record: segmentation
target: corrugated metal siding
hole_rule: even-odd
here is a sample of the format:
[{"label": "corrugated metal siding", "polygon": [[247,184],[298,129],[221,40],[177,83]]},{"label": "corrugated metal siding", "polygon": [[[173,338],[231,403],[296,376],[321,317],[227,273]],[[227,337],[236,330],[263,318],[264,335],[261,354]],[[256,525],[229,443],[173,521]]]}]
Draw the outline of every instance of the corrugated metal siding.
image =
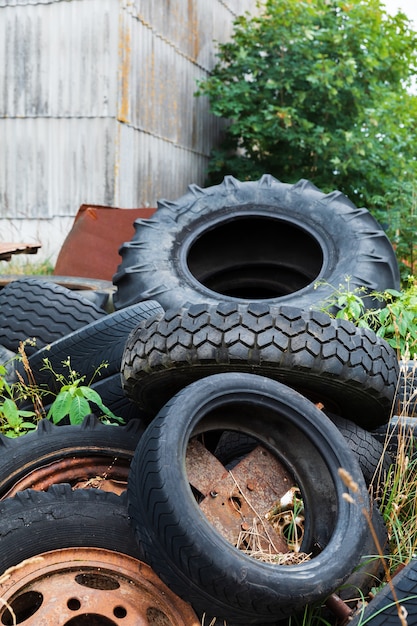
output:
[{"label": "corrugated metal siding", "polygon": [[75,215],[79,205],[86,202],[119,206],[154,206],[161,196],[174,199],[183,193],[189,183],[203,184],[210,150],[219,137],[223,123],[209,114],[207,98],[194,98],[197,80],[205,77],[215,61],[215,41],[225,41],[230,35],[234,17],[245,10],[256,9],[254,0],[0,0],[0,130],[3,140],[0,145],[0,216],[37,217]]},{"label": "corrugated metal siding", "polygon": [[17,118],[0,120],[1,151],[0,166],[0,217],[51,217],[55,215],[75,215],[80,205],[85,202],[97,203],[95,199],[100,198],[103,204],[111,204],[114,198],[115,173],[114,175],[116,121],[111,118],[68,118],[64,119],[40,118]]},{"label": "corrugated metal siding", "polygon": [[122,81],[119,105],[118,119],[139,129],[153,134],[157,137],[203,153],[207,155],[216,137],[212,134],[217,132],[218,123],[213,117],[208,124],[208,103],[193,95],[197,88],[197,79],[202,79],[208,74],[184,55],[175,54],[170,43],[154,35],[153,31],[124,11],[121,16],[120,39],[128,50],[125,54],[125,65],[122,72]]},{"label": "corrugated metal siding", "polygon": [[[205,157],[156,137],[136,130],[125,125],[119,125],[121,150],[120,155],[120,166],[124,173],[123,177],[118,178],[119,186],[116,190],[117,206],[132,206],[131,197],[137,198],[136,206],[156,206],[156,199],[166,198],[175,199],[181,196],[191,182],[204,181],[206,173],[207,161]],[[154,194],[155,202],[149,202],[149,192],[150,188]]]},{"label": "corrugated metal siding", "polygon": [[229,39],[232,29],[233,19],[247,10],[254,10],[256,3],[252,0],[161,0],[151,2],[147,0],[126,1],[124,7],[128,10],[153,31],[156,37],[163,39],[177,51],[185,55],[208,70],[213,66],[215,48],[212,41],[222,42]]},{"label": "corrugated metal siding", "polygon": [[0,10],[0,117],[96,117],[115,116],[116,110],[118,51],[118,34],[117,25],[119,9],[117,0],[84,0],[58,1],[54,0],[47,4],[27,2],[25,4],[2,6]]}]

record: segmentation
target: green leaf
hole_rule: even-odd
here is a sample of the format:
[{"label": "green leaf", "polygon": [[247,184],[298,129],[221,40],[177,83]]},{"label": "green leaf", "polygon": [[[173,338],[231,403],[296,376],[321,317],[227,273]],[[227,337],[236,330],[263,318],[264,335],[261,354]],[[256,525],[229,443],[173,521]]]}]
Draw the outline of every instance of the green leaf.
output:
[{"label": "green leaf", "polygon": [[68,415],[69,413],[73,398],[70,392],[61,390],[55,399],[50,408],[47,415],[47,419],[52,419],[53,423],[57,423],[61,421],[64,417]]},{"label": "green leaf", "polygon": [[103,413],[114,420],[123,424],[124,420],[117,416],[108,408],[104,404],[99,394],[94,390],[88,387],[81,387],[80,389],[85,397],[91,402],[97,405]]},{"label": "green leaf", "polygon": [[33,430],[37,428],[37,425],[30,422],[23,421],[20,425],[21,428],[24,429],[29,430]]},{"label": "green leaf", "polygon": [[32,417],[36,416],[36,413],[33,411],[31,411],[19,410],[19,416],[22,418]]},{"label": "green leaf", "polygon": [[5,399],[1,406],[1,411],[4,415],[9,425],[13,428],[17,426],[20,422],[18,409],[14,401],[10,399]]},{"label": "green leaf", "polygon": [[77,395],[72,400],[69,412],[70,424],[81,424],[83,421],[85,416],[92,412],[89,403],[83,396]]},{"label": "green leaf", "polygon": [[360,304],[356,301],[355,301],[350,304],[350,312],[354,319],[358,319],[360,316],[362,312],[362,308]]}]

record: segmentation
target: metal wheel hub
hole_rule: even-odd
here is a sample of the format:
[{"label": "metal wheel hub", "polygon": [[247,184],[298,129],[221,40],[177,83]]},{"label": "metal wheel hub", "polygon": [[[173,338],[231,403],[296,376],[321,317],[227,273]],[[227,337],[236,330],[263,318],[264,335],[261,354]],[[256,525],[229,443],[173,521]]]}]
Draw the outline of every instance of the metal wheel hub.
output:
[{"label": "metal wheel hub", "polygon": [[0,595],[2,602],[0,613],[0,625],[5,626],[21,625],[28,626],[157,626],[199,626],[199,621],[189,605],[179,598],[162,582],[148,565],[126,555],[99,548],[68,548],[44,553],[9,569],[0,579]]}]

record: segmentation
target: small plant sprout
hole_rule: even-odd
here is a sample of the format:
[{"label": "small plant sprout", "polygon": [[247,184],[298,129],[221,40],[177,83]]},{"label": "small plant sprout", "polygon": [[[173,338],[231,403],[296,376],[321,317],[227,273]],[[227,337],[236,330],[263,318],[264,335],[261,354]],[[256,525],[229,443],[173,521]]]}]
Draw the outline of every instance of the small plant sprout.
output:
[{"label": "small plant sprout", "polygon": [[14,396],[14,391],[13,386],[9,385],[6,380],[7,370],[4,365],[0,365],[0,431],[5,435],[9,437],[16,437],[29,431],[36,428],[35,424],[28,420],[36,415],[33,411],[20,410],[17,405]]},{"label": "small plant sprout", "polygon": [[[92,407],[95,405],[101,412],[105,419],[122,423],[124,421],[115,415],[112,411],[105,406],[99,394],[89,386],[84,383],[86,376],[81,376],[71,368],[70,356],[62,362],[64,366],[68,368],[68,378],[61,374],[55,372],[49,360],[44,358],[44,368],[52,372],[57,380],[61,385],[61,387],[47,414],[47,418],[52,420],[56,424],[60,422],[65,418],[69,418],[70,424],[81,424],[86,414],[94,412]],[[108,367],[104,362],[97,368],[89,382],[90,385],[103,367]]]},{"label": "small plant sprout", "polygon": [[[109,408],[105,406],[99,394],[90,387],[97,374],[108,365],[104,362],[97,368],[89,382],[85,384],[85,376],[81,376],[71,368],[70,357],[63,364],[68,370],[68,376],[55,372],[47,358],[44,362],[44,367],[52,372],[60,388],[47,412],[43,404],[43,397],[52,393],[50,389],[45,389],[37,384],[25,351],[27,340],[19,345],[19,353],[8,362],[0,366],[0,433],[10,437],[16,437],[22,435],[35,428],[39,420],[46,417],[54,422],[58,423],[67,418],[70,424],[80,424],[86,415],[95,412],[104,423],[123,423],[123,419],[115,415]],[[20,371],[15,371],[14,381],[9,383],[14,359],[19,359],[23,365],[26,381]],[[33,410],[21,409],[22,405],[26,407],[33,404]]]}]

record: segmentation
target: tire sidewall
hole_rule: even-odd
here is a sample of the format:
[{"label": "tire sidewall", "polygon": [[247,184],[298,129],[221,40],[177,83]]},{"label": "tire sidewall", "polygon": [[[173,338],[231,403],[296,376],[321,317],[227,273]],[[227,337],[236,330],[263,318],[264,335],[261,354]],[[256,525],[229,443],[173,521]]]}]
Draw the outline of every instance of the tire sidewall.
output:
[{"label": "tire sidewall", "polygon": [[[136,222],[136,232],[132,241],[121,247],[122,262],[113,278],[116,285],[115,304],[116,308],[137,298],[156,297],[165,309],[189,303],[228,301],[247,302],[246,298],[235,298],[210,290],[189,271],[187,260],[189,249],[203,234],[223,223],[243,217],[266,217],[295,226],[309,235],[321,249],[323,257],[321,269],[310,283],[292,293],[266,299],[271,304],[286,303],[308,308],[332,295],[334,286],[344,283],[347,273],[351,276],[351,288],[366,286],[370,291],[399,286],[399,272],[392,247],[381,227],[366,209],[358,209],[340,192],[325,194],[307,181],[300,181],[295,185],[282,183],[268,175],[258,181],[240,182],[227,176],[223,184],[198,191],[194,188],[175,203],[161,202],[149,222]],[[139,251],[146,248],[146,256],[141,260]]]},{"label": "tire sidewall", "polygon": [[[344,581],[360,559],[366,524],[359,507],[348,503],[342,495],[347,489],[337,476],[337,468],[341,465],[350,469],[359,489],[364,507],[368,506],[366,488],[357,462],[338,430],[314,405],[294,391],[269,379],[249,374],[232,374],[225,376],[215,375],[192,384],[177,395],[161,412],[148,428],[135,453],[135,458],[139,460],[134,469],[136,486],[145,484],[139,495],[135,493],[134,498],[141,511],[149,539],[182,576],[190,560],[198,554],[199,569],[212,568],[214,578],[224,579],[225,571],[250,598],[250,603],[264,614],[259,589],[268,589],[269,600],[281,607],[283,603],[292,608],[293,602],[301,606],[298,594],[304,598],[314,596],[325,597]],[[223,403],[228,383],[232,381],[229,400],[237,394],[262,403],[274,403],[274,395],[278,388],[284,395],[286,407],[297,397],[307,413],[314,413],[314,419],[307,419],[299,430],[316,446],[322,447],[320,453],[327,461],[337,494],[338,512],[333,531],[326,546],[319,555],[304,564],[289,566],[271,566],[244,555],[233,547],[213,528],[200,511],[191,493],[184,467],[187,443],[191,436],[198,433],[200,420],[221,395]],[[147,484],[142,473],[143,467],[150,466],[146,457],[146,447],[158,436],[159,457],[170,459],[169,463],[163,464],[159,477],[165,493],[171,493],[173,510],[164,521],[164,528],[176,525],[181,519],[181,525],[189,535],[189,539],[176,555],[176,542],[158,534],[157,510],[149,511],[145,506]],[[271,448],[271,439],[262,430],[266,426],[258,424],[244,430],[264,441]],[[300,474],[300,450],[294,450],[290,463],[293,473]],[[305,484],[309,467],[314,476],[315,463],[304,458],[303,480]],[[307,512],[315,494],[311,484],[312,489],[305,502]],[[257,390],[248,394],[247,387],[256,381]],[[225,423],[225,429],[237,425]],[[176,408],[180,400],[181,412]],[[347,569],[347,562],[351,563],[351,570]],[[319,581],[320,593],[316,590]],[[294,423],[294,415],[290,419]]]}]

